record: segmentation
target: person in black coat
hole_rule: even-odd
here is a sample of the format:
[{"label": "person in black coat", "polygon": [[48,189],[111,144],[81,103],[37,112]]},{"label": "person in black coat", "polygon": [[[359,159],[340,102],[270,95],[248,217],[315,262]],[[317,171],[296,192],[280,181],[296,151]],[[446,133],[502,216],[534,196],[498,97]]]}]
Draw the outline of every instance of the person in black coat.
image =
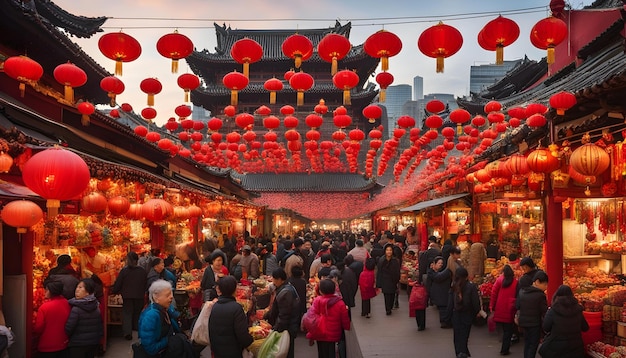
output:
[{"label": "person in black coat", "polygon": [[517,311],[516,316],[516,322],[518,326],[524,328],[524,357],[527,358],[536,356],[541,334],[543,317],[545,316],[547,309],[547,300],[544,292],[547,288],[548,282],[548,277],[546,273],[542,271],[538,271],[535,275],[532,286],[521,289],[516,304]]},{"label": "person in black coat", "polygon": [[49,272],[48,278],[46,280],[58,281],[63,283],[63,296],[68,300],[74,297],[75,289],[79,281],[80,275],[74,269],[71,264],[71,258],[68,254],[64,254],[57,257],[57,266],[51,269]]},{"label": "person in black coat", "polygon": [[339,286],[342,297],[344,302],[348,308],[349,312],[352,307],[355,307],[355,296],[357,292],[358,288],[358,282],[355,274],[350,268],[345,265],[345,262],[342,261],[337,263],[337,268],[340,274],[340,282]]},{"label": "person in black coat", "polygon": [[429,293],[430,300],[433,305],[437,306],[440,316],[440,322],[441,328],[450,328],[450,319],[452,318],[447,316],[447,309],[450,287],[451,289],[452,276],[450,270],[444,267],[444,261],[441,256],[437,256],[429,268],[427,274],[427,279],[426,286]]},{"label": "person in black coat", "polygon": [[386,314],[391,316],[391,311],[393,307],[395,295],[400,278],[400,263],[393,255],[393,244],[386,244],[384,250],[384,256],[379,259],[376,283],[377,288],[381,288],[384,297]]},{"label": "person in black coat", "polygon": [[211,350],[215,358],[241,358],[243,349],[249,346],[254,340],[248,331],[248,320],[241,305],[236,301],[234,295],[237,285],[236,279],[232,276],[226,276],[217,281],[217,291],[220,296],[212,309],[209,319],[209,333]]},{"label": "person in black coat", "polygon": [[418,257],[418,271],[419,273],[418,282],[425,285],[424,279],[424,275],[427,274],[430,264],[434,261],[437,256],[441,256],[441,250],[438,243],[436,241],[436,237],[432,236],[429,239],[429,245],[427,250],[421,252]]},{"label": "person in black coat", "polygon": [[455,272],[453,285],[454,303],[454,308],[452,317],[452,321],[454,332],[454,340],[455,352],[458,358],[463,357],[471,357],[468,347],[468,342],[473,320],[477,315],[481,308],[481,304],[476,285],[468,280],[468,271],[462,267],[458,267]]},{"label": "person in black coat", "polygon": [[556,291],[553,297],[551,306],[545,316],[543,324],[543,330],[548,334],[539,351],[540,355],[544,358],[566,357],[571,358],[582,358],[586,357],[582,336],[581,332],[589,330],[589,326],[583,314],[583,308],[578,302],[569,286],[561,285]]},{"label": "person in black coat", "polygon": [[[213,266],[219,266],[220,270],[222,266],[225,262],[226,256],[221,250],[217,249],[211,255],[208,259],[209,265],[205,269],[201,282],[200,286],[203,293],[203,300],[208,301],[212,300],[217,297],[217,292],[215,288],[216,282],[216,276],[220,276],[223,272],[214,272]],[[221,259],[221,263],[219,262]]]},{"label": "person in black coat", "polygon": [[75,290],[75,298],[68,300],[71,307],[70,315],[65,325],[65,331],[69,338],[68,348],[69,348],[69,358],[93,358],[97,354],[100,339],[103,334],[103,328],[102,319],[99,308],[99,303],[94,295],[96,284],[92,279],[88,278],[80,281]]},{"label": "person in black coat", "polygon": [[301,315],[300,308],[300,300],[303,299],[299,297],[295,288],[287,280],[287,274],[283,268],[278,268],[272,273],[273,283],[276,287],[272,305],[269,311],[264,315],[275,331],[280,332],[288,330],[290,338],[290,346],[287,358],[294,358],[295,354],[294,349],[294,340],[300,328],[300,319]]},{"label": "person in black coat", "polygon": [[306,311],[306,291],[307,281],[303,277],[304,274],[303,269],[298,266],[294,266],[292,269],[292,277],[288,278],[288,282],[294,287],[298,295],[300,303],[300,318]]},{"label": "person in black coat", "polygon": [[529,287],[533,285],[533,279],[535,275],[539,270],[537,269],[535,264],[531,257],[524,257],[520,262],[520,267],[524,273],[518,280],[518,285],[517,292],[519,297],[519,292],[522,288]]},{"label": "person in black coat", "polygon": [[451,251],[454,246],[452,242],[452,240],[448,239],[444,241],[444,244],[441,250],[441,254],[444,260],[444,267],[447,267],[448,257],[449,259],[450,253]]},{"label": "person in black coat", "polygon": [[127,254],[127,264],[120,272],[111,290],[111,294],[121,294],[123,300],[122,317],[122,332],[127,340],[132,340],[132,330],[137,329],[139,317],[144,305],[144,301],[146,292],[147,276],[145,269],[137,265],[138,259],[138,255],[132,251]]}]

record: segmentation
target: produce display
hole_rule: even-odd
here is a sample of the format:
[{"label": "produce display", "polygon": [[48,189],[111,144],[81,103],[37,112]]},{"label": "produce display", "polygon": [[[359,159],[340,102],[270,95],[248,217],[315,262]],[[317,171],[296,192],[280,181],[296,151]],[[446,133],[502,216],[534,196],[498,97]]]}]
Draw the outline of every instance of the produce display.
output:
[{"label": "produce display", "polygon": [[403,256],[401,269],[400,274],[400,284],[408,284],[408,280],[416,275],[418,271],[418,260],[417,255],[412,255],[407,253]]},{"label": "produce display", "polygon": [[595,342],[587,346],[587,348],[589,353],[595,353],[596,355],[600,354],[600,357],[613,358],[626,358],[626,346],[615,346],[601,342]]}]

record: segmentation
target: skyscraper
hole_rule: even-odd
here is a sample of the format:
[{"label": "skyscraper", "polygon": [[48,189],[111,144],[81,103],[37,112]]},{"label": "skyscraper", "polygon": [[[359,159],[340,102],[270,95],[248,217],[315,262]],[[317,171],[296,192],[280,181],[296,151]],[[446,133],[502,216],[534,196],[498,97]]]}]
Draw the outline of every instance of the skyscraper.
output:
[{"label": "skyscraper", "polygon": [[417,101],[421,99],[423,99],[423,78],[420,76],[415,76],[413,79],[413,101]]},{"label": "skyscraper", "polygon": [[470,66],[470,93],[479,93],[500,80],[512,69],[522,62],[521,58],[520,60],[506,61],[501,65],[489,64],[474,66]]},{"label": "skyscraper", "polygon": [[407,101],[411,101],[412,89],[410,85],[402,84],[401,85],[389,86],[386,92],[386,101],[380,104],[386,106],[388,118],[388,123],[383,123],[384,128],[387,138],[391,137],[394,129],[397,118],[404,114],[402,111],[403,106]]}]

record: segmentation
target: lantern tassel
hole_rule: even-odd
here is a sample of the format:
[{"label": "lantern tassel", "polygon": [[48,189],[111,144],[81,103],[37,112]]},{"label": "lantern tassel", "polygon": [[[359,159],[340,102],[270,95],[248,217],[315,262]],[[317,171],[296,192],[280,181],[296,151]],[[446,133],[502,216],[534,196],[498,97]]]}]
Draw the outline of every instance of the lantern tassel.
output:
[{"label": "lantern tassel", "polygon": [[154,106],[154,94],[148,94],[147,99],[147,105],[150,106]]},{"label": "lantern tassel", "polygon": [[499,43],[496,47],[496,65],[502,65],[504,61],[503,57],[503,53],[504,47],[500,44]]},{"label": "lantern tassel", "polygon": [[547,64],[549,65],[554,63],[555,61],[555,49],[553,46],[549,46],[547,50]]},{"label": "lantern tassel", "polygon": [[189,102],[190,100],[190,91],[188,90],[184,90],[184,102]]},{"label": "lantern tassel", "polygon": [[561,108],[557,108],[556,113],[558,115],[563,116],[565,114],[565,110]]},{"label": "lantern tassel", "polygon": [[48,199],[46,203],[46,205],[48,213],[48,219],[50,219],[54,218],[58,214],[58,210],[60,206],[60,200],[52,199]]},{"label": "lantern tassel", "polygon": [[24,97],[25,93],[25,84],[24,82],[20,82],[19,86],[20,94],[21,97]]},{"label": "lantern tassel", "polygon": [[246,61],[243,65],[243,75],[247,78],[249,78],[249,63],[247,62]]},{"label": "lantern tassel", "polygon": [[351,90],[347,89],[343,91],[343,104],[346,105],[351,105],[350,91]]},{"label": "lantern tassel", "polygon": [[83,114],[81,118],[81,124],[84,126],[88,126],[90,123],[90,117],[87,115]]},{"label": "lantern tassel", "polygon": [[375,123],[375,118],[369,118],[368,121],[368,123]]},{"label": "lantern tassel", "polygon": [[337,57],[333,57],[332,59],[331,66],[331,75],[335,75],[337,73],[338,69],[338,64]]},{"label": "lantern tassel", "polygon": [[121,76],[122,74],[122,66],[123,62],[121,60],[117,60],[115,66],[115,75]]},{"label": "lantern tassel", "polygon": [[276,103],[276,99],[277,95],[275,91],[271,91],[270,94],[270,101],[269,99],[270,104],[274,104]]},{"label": "lantern tassel", "polygon": [[304,103],[304,92],[302,91],[298,91],[297,94],[297,106],[302,106]]},{"label": "lantern tassel", "polygon": [[302,56],[300,55],[296,55],[294,56],[295,64],[295,68],[298,69],[300,68],[302,61]]},{"label": "lantern tassel", "polygon": [[436,59],[436,73],[443,73],[444,71],[444,57],[440,56],[439,55]]},{"label": "lantern tassel", "polygon": [[386,91],[385,89],[381,89],[380,92],[379,98],[379,102],[385,102],[386,100]]},{"label": "lantern tassel", "polygon": [[388,57],[384,56],[382,57],[381,58],[381,68],[383,72],[384,72],[388,71],[389,67],[389,62]]},{"label": "lantern tassel", "polygon": [[177,73],[178,71],[178,59],[172,59],[171,66],[171,73]]},{"label": "lantern tassel", "polygon": [[116,95],[113,93],[109,93],[108,95],[110,98],[110,106],[113,107],[115,106],[116,100],[115,102],[116,98]]},{"label": "lantern tassel", "polygon": [[463,131],[463,129],[460,123],[458,123],[457,126],[457,136],[458,136],[462,135]]},{"label": "lantern tassel", "polygon": [[234,90],[232,90],[231,93],[231,104],[232,106],[236,106],[238,103],[238,91]]},{"label": "lantern tassel", "polygon": [[65,92],[65,100],[72,103],[74,102],[74,92],[72,87],[67,85],[64,86]]}]

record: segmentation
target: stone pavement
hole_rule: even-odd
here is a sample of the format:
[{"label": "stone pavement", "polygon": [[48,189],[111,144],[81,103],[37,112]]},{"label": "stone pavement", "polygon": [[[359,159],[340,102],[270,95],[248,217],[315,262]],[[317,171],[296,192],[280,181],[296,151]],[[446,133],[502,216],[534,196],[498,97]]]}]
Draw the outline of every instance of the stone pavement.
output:
[{"label": "stone pavement", "polygon": [[[382,294],[372,300],[372,317],[368,319],[360,316],[360,294],[357,292],[357,305],[352,312],[353,324],[359,343],[361,352],[352,351],[348,353],[349,358],[368,357],[388,357],[392,358],[413,357],[455,358],[452,334],[452,329],[443,329],[439,328],[438,312],[435,307],[428,308],[426,314],[427,322],[425,331],[417,331],[417,326],[414,318],[409,318],[408,311],[408,300],[406,291],[401,291],[400,308],[396,310],[389,317],[385,315],[384,304]],[[469,346],[473,358],[483,358],[500,357],[499,352],[500,348],[499,335],[488,332],[486,325],[481,327],[474,326],[471,332]],[[130,342],[123,339],[121,333],[113,331],[105,357],[131,357]],[[303,335],[296,338],[295,357],[300,358],[317,358],[317,351],[316,346],[309,346]],[[511,347],[511,357],[523,357],[523,340]],[[134,331],[135,341],[137,336]]]}]

